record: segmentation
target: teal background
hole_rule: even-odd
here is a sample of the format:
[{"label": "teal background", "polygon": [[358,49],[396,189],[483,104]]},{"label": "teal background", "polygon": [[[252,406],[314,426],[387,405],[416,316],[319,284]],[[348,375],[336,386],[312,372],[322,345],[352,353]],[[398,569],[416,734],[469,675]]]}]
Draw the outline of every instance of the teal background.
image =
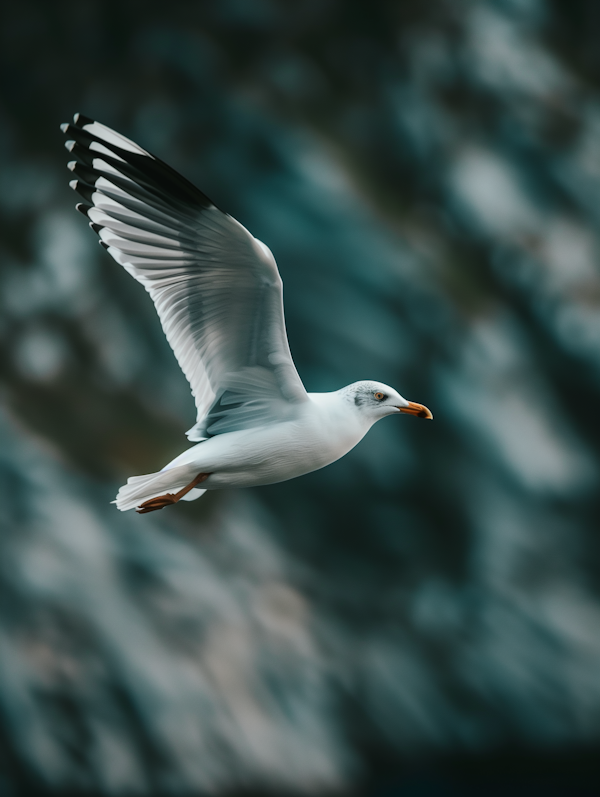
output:
[{"label": "teal background", "polygon": [[[172,2],[23,0],[2,9],[0,33],[0,794],[77,795],[331,794],[352,795],[595,794],[600,737],[600,551],[598,517],[600,354],[600,14],[593,0],[268,1]],[[308,391],[327,391],[359,379],[379,379],[433,410],[435,422],[386,418],[342,462],[298,480],[257,490],[206,495],[201,501],[147,516],[121,515],[109,503],[128,475],[154,471],[180,451],[195,415],[191,397],[144,290],[110,259],[74,207],[60,125],[78,111],[113,127],[177,168],[271,248],[283,275],[290,346]]]}]

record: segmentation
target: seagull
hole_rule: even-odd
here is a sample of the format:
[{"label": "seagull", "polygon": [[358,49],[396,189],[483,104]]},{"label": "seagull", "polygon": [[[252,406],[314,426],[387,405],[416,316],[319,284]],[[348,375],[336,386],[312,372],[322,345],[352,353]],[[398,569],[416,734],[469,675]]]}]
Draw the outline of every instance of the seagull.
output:
[{"label": "seagull", "polygon": [[282,281],[272,252],[231,216],[217,208],[206,195],[162,161],[112,129],[79,113],[72,122],[60,125],[67,138],[65,145],[74,159],[67,163],[75,178],[68,184],[85,200],[76,206],[88,219],[106,251],[144,287],[154,301],[165,335],[192,390],[197,410],[196,424],[186,433],[193,445],[156,473],[130,477],[113,502],[122,511],[134,509],[142,515],[181,501],[197,500],[206,490],[260,486],[280,482],[320,469],[347,454],[380,418],[402,413],[432,420],[428,407],[405,399],[397,391],[377,381],[360,381],[329,393],[307,393],[290,354],[284,319]]}]

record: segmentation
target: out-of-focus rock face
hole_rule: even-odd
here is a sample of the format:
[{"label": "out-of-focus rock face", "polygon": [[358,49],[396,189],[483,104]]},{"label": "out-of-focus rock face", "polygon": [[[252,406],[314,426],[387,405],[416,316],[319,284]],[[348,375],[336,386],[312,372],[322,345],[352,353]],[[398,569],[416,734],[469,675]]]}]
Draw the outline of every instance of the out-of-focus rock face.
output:
[{"label": "out-of-focus rock face", "polygon": [[[599,473],[600,253],[600,62],[592,42],[594,4],[512,0],[428,4],[328,2],[122,4],[116,23],[103,4],[29,1],[10,10],[0,30],[4,123],[0,131],[0,367],[1,371],[0,726],[10,787],[26,781],[117,794],[135,791],[229,791],[253,786],[316,792],[355,782],[380,750],[388,755],[590,745],[600,740],[600,593],[596,487]],[[145,293],[100,248],[73,207],[58,124],[78,110],[115,127],[182,171],[273,250],[284,280],[290,345],[308,390],[331,390],[358,379],[377,378],[434,410],[435,423],[387,418],[342,462],[299,480],[243,494],[212,495],[154,516],[120,515],[108,502],[127,475],[155,470],[186,445],[182,433],[195,419],[191,397]]]},{"label": "out-of-focus rock face", "polygon": [[250,782],[267,782],[288,790],[298,783],[327,790],[339,784],[348,757],[331,711],[326,662],[315,639],[313,609],[291,583],[285,556],[264,528],[270,525],[252,499],[234,500],[235,508],[204,523],[201,539],[191,537],[182,524],[177,538],[157,521],[141,524],[136,515],[115,515],[105,490],[78,475],[4,414],[0,419],[3,444],[1,455],[2,594],[0,648],[2,657],[1,706],[12,755],[24,768],[56,788],[95,789],[112,793],[138,793],[152,788],[166,791],[221,790]]}]

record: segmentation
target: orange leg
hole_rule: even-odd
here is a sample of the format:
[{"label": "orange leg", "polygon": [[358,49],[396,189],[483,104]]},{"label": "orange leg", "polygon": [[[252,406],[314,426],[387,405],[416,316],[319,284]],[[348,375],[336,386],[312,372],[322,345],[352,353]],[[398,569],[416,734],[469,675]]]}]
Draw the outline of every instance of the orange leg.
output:
[{"label": "orange leg", "polygon": [[164,495],[153,498],[141,504],[139,509],[135,510],[140,514],[146,513],[159,510],[169,505],[176,503],[191,490],[206,480],[212,474],[208,473],[200,473],[190,483],[175,494],[168,493]]}]

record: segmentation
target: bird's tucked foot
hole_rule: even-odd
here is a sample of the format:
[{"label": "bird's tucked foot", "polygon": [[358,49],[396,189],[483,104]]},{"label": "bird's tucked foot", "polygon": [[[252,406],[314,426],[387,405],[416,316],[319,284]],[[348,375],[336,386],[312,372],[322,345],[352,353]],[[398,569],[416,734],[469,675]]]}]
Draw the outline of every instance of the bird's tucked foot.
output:
[{"label": "bird's tucked foot", "polygon": [[156,511],[165,507],[171,504],[177,503],[178,499],[175,494],[167,493],[167,494],[153,498],[141,504],[139,509],[135,510],[140,514]]},{"label": "bird's tucked foot", "polygon": [[186,486],[176,493],[168,493],[148,500],[140,505],[140,507],[135,511],[139,514],[144,514],[150,512],[159,510],[169,505],[176,503],[191,490],[206,480],[212,474],[208,473],[200,473]]}]

